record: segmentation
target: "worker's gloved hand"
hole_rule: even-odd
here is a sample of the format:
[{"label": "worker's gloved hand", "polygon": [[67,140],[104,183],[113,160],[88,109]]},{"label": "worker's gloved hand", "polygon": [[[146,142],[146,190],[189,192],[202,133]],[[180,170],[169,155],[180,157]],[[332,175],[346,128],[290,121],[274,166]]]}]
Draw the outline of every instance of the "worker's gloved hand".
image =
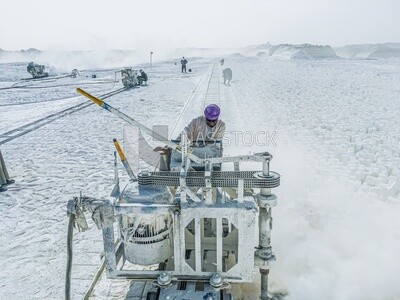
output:
[{"label": "worker's gloved hand", "polygon": [[169,149],[169,147],[168,146],[164,146],[164,147],[159,146],[155,148],[154,149],[153,151],[160,153],[162,155],[166,155],[168,153]]}]

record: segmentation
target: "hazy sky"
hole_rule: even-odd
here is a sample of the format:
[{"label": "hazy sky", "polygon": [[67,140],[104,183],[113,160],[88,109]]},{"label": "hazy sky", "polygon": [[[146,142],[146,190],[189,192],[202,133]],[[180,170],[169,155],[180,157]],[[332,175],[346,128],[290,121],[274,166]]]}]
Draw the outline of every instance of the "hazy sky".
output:
[{"label": "hazy sky", "polygon": [[15,50],[31,48],[46,49],[88,50],[93,49],[133,49],[137,48],[158,49],[188,47],[238,47],[269,42],[273,44],[284,43],[296,43],[329,44],[335,46],[358,43],[400,42],[400,0],[206,0],[112,0],[0,0],[0,48],[7,50]]}]

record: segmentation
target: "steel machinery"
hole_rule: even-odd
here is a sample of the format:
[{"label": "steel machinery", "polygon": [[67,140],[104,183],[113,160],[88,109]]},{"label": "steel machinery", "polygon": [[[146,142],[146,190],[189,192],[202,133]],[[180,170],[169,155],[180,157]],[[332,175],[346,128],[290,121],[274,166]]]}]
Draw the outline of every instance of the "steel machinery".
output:
[{"label": "steel machinery", "polygon": [[125,87],[129,88],[138,85],[137,75],[138,71],[131,68],[132,67],[127,67],[122,70],[121,71],[122,82],[124,86]]},{"label": "steel machinery", "polygon": [[31,74],[33,78],[40,78],[47,77],[49,76],[49,72],[45,72],[45,67],[44,65],[40,65],[33,62],[30,62],[27,67],[27,71]]},{"label": "steel machinery", "polygon": [[[159,137],[162,141],[178,154],[178,159],[172,159],[167,171],[141,171],[136,177],[131,170],[117,141],[116,146],[122,161],[130,174],[131,180],[119,195],[112,200],[87,197],[76,197],[68,202],[68,212],[71,220],[83,230],[87,227],[83,212],[90,209],[94,221],[103,232],[104,253],[106,274],[109,279],[128,279],[137,282],[151,282],[142,299],[210,299],[238,299],[233,291],[232,286],[253,282],[257,268],[261,275],[260,299],[271,299],[268,290],[268,273],[275,260],[271,245],[272,209],[277,203],[277,198],[271,191],[280,185],[280,175],[270,170],[272,155],[267,152],[233,157],[222,156],[222,151],[214,151],[215,155],[204,154],[211,147],[223,149],[220,143],[194,148],[183,131],[179,144]],[[148,129],[104,102],[81,90],[77,90],[94,102],[132,124],[139,126],[141,130],[150,133]],[[241,170],[244,162],[258,162],[260,167],[256,170],[248,171]],[[225,171],[230,166],[231,171]]]}]

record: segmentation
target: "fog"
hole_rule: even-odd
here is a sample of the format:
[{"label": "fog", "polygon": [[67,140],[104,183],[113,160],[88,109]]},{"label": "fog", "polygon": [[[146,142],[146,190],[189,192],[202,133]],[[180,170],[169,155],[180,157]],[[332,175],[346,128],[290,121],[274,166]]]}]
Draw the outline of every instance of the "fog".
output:
[{"label": "fog", "polygon": [[337,46],[354,43],[371,43],[398,42],[400,35],[400,2],[393,0],[346,1],[342,0],[306,0],[302,1],[288,0],[253,0],[249,1],[231,0],[191,2],[180,0],[165,1],[161,0],[139,1],[118,0],[110,2],[100,2],[92,0],[82,1],[75,0],[63,1],[42,0],[38,1],[18,0],[2,0],[2,17],[0,21],[0,48],[6,50],[17,50],[31,48],[46,50],[95,50],[110,49],[139,50],[146,53],[150,52],[163,53],[170,49],[185,47],[229,48],[264,43],[268,41],[274,44],[285,43],[299,43],[326,44]]}]

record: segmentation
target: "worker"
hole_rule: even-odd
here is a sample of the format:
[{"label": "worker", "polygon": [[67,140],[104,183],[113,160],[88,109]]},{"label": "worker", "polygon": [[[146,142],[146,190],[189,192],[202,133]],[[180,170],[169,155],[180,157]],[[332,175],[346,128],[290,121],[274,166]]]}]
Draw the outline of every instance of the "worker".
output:
[{"label": "worker", "polygon": [[183,56],[181,61],[182,69],[182,73],[186,73],[186,65],[188,62],[186,58],[184,57]]},{"label": "worker", "polygon": [[225,68],[223,71],[224,84],[230,85],[230,81],[232,80],[232,70],[229,68]]},{"label": "worker", "polygon": [[[224,122],[219,118],[220,114],[220,108],[215,104],[209,104],[204,110],[204,115],[194,118],[184,129],[185,132],[190,142],[197,146],[202,145],[212,144],[216,141],[220,140],[224,137],[226,126]],[[168,166],[171,160],[171,149],[166,146],[164,147],[156,147],[154,150],[162,155],[160,162],[160,170],[169,170]],[[210,148],[212,150],[207,154],[215,154],[216,152],[215,150]],[[177,158],[176,151],[174,157]],[[177,140],[181,140],[179,136]],[[219,148],[217,152],[221,152],[220,151]]]},{"label": "worker", "polygon": [[141,69],[140,68],[139,73],[141,75],[137,76],[138,82],[139,86],[140,85],[144,82],[146,86],[147,85],[148,77],[148,75]]}]

